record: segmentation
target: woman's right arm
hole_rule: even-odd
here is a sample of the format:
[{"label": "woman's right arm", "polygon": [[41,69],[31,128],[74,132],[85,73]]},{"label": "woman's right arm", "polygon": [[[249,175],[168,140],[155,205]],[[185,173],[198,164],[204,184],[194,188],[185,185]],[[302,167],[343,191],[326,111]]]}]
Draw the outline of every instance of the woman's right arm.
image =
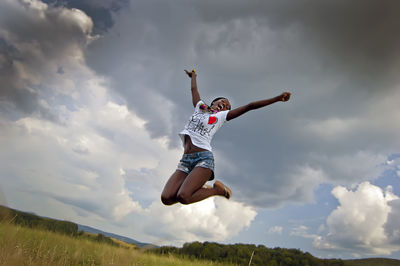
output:
[{"label": "woman's right arm", "polygon": [[200,96],[197,86],[197,82],[196,79],[197,75],[194,69],[190,72],[186,70],[185,69],[186,74],[191,78],[191,84],[192,100],[193,106],[196,107],[196,105],[200,100],[201,99]]},{"label": "woman's right arm", "polygon": [[229,111],[226,118],[227,121],[231,120],[240,116],[249,111],[257,109],[280,101],[285,102],[286,102],[290,99],[291,93],[287,92],[285,92],[280,95],[270,99],[259,100],[259,101],[252,102],[248,104]]}]

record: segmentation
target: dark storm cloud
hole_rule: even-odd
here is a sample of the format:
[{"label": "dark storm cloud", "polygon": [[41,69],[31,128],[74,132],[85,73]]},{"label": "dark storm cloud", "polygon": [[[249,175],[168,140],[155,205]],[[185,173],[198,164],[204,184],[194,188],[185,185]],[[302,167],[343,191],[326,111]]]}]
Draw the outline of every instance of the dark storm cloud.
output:
[{"label": "dark storm cloud", "polygon": [[56,116],[43,101],[50,95],[51,89],[45,80],[53,79],[60,74],[61,62],[80,48],[86,45],[90,31],[90,21],[80,21],[75,18],[85,16],[79,11],[73,11],[60,8],[49,7],[39,1],[26,2],[22,1],[1,1],[0,6],[0,78],[1,86],[0,93],[1,111],[9,115],[15,112],[20,112],[24,115],[36,114],[45,119],[56,120]]},{"label": "dark storm cloud", "polygon": [[[400,10],[400,2],[388,0],[378,2],[373,0],[361,1],[347,1],[343,0],[335,1],[314,1],[305,0],[301,1],[251,1],[244,3],[237,1],[219,1],[210,8],[211,1],[194,2],[199,7],[201,15],[207,21],[216,23],[241,18],[255,18],[266,23],[271,29],[279,31],[292,25],[299,25],[304,37],[305,45],[309,44],[314,48],[318,48],[320,56],[336,59],[333,63],[337,63],[341,66],[352,65],[358,62],[358,67],[355,71],[363,70],[363,67],[374,67],[378,75],[386,72],[384,67],[390,67],[397,63],[400,39],[396,32],[400,25],[400,19],[397,15]],[[364,63],[376,63],[373,66]]]},{"label": "dark storm cloud", "polygon": [[[322,182],[351,183],[370,178],[364,174],[376,166],[382,153],[388,155],[394,150],[388,144],[396,135],[383,121],[373,120],[367,123],[370,111],[385,95],[394,93],[398,83],[397,70],[399,58],[400,37],[397,33],[400,23],[399,12],[400,4],[393,1],[224,1],[179,2],[151,1],[131,1],[130,6],[119,13],[111,30],[91,46],[87,58],[90,65],[101,74],[111,77],[113,86],[126,100],[128,107],[147,121],[147,128],[154,137],[167,136],[175,147],[180,144],[177,135],[191,112],[190,80],[183,73],[184,68],[197,67],[199,89],[203,99],[209,101],[214,97],[224,95],[230,99],[234,107],[262,98],[271,98],[289,87],[294,96],[289,103],[276,105],[252,112],[227,124],[216,136],[214,143],[215,151],[226,157],[227,164],[217,162],[217,174],[233,187],[237,197],[259,206],[276,206],[285,201],[302,202],[311,200],[314,189]],[[367,170],[362,170],[361,161],[368,162]],[[360,165],[353,169],[345,163],[350,164]]]},{"label": "dark storm cloud", "polygon": [[[146,126],[153,137],[171,136],[173,131],[170,126],[175,127],[175,121],[183,119],[182,112],[178,112],[174,103],[176,99],[177,91],[185,86],[181,78],[181,74],[179,78],[175,76],[178,69],[183,74],[182,65],[180,56],[173,57],[181,47],[184,52],[184,34],[178,32],[178,36],[173,36],[181,26],[177,21],[166,22],[162,12],[175,13],[180,11],[172,9],[168,3],[160,3],[156,8],[146,2],[139,3],[132,3],[131,9],[120,11],[124,15],[117,20],[117,24],[114,29],[94,43],[87,55],[88,63],[101,74],[112,77],[112,83],[115,88],[127,101],[128,107],[136,112],[147,121]],[[171,108],[175,111],[171,122],[170,112]]]}]

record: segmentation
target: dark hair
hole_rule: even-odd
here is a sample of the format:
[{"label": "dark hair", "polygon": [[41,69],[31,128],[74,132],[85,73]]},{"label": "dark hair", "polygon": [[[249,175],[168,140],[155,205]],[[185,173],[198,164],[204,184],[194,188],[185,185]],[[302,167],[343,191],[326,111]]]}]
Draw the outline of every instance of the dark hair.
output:
[{"label": "dark hair", "polygon": [[[212,106],[214,102],[215,102],[221,99],[225,99],[229,101],[226,97],[219,97],[215,98],[211,103],[210,106]],[[230,107],[229,110],[231,109]]]}]

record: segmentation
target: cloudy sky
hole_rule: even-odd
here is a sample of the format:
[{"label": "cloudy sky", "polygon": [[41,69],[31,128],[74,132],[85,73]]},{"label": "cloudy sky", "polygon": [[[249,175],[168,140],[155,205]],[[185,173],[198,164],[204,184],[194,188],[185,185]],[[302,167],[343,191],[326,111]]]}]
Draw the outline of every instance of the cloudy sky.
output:
[{"label": "cloudy sky", "polygon": [[[257,1],[221,0],[217,1],[103,0],[0,0],[0,204],[42,215],[72,221],[159,245],[179,245],[191,241],[216,241],[222,243],[249,243],[300,249],[321,257],[355,258],[380,256],[400,259],[400,152],[400,106],[400,79],[398,72],[400,65],[400,1],[341,0]],[[212,198],[193,205],[162,206],[159,193],[175,169],[182,153],[179,133],[192,111],[190,82],[184,71],[196,67],[201,98],[207,102],[218,96],[228,96],[234,108],[254,100],[274,97],[287,89],[293,93],[289,103],[278,103],[249,113],[226,124],[215,136],[213,144],[216,161],[216,177],[232,188],[233,196],[229,201],[222,198]]]}]

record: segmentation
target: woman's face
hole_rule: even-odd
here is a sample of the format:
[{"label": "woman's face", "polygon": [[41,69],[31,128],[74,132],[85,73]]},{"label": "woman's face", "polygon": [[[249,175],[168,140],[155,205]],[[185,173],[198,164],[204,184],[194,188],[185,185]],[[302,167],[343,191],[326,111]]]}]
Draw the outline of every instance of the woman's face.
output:
[{"label": "woman's face", "polygon": [[212,103],[211,109],[221,111],[230,110],[231,108],[229,101],[227,99],[223,98],[224,99],[220,99]]}]

